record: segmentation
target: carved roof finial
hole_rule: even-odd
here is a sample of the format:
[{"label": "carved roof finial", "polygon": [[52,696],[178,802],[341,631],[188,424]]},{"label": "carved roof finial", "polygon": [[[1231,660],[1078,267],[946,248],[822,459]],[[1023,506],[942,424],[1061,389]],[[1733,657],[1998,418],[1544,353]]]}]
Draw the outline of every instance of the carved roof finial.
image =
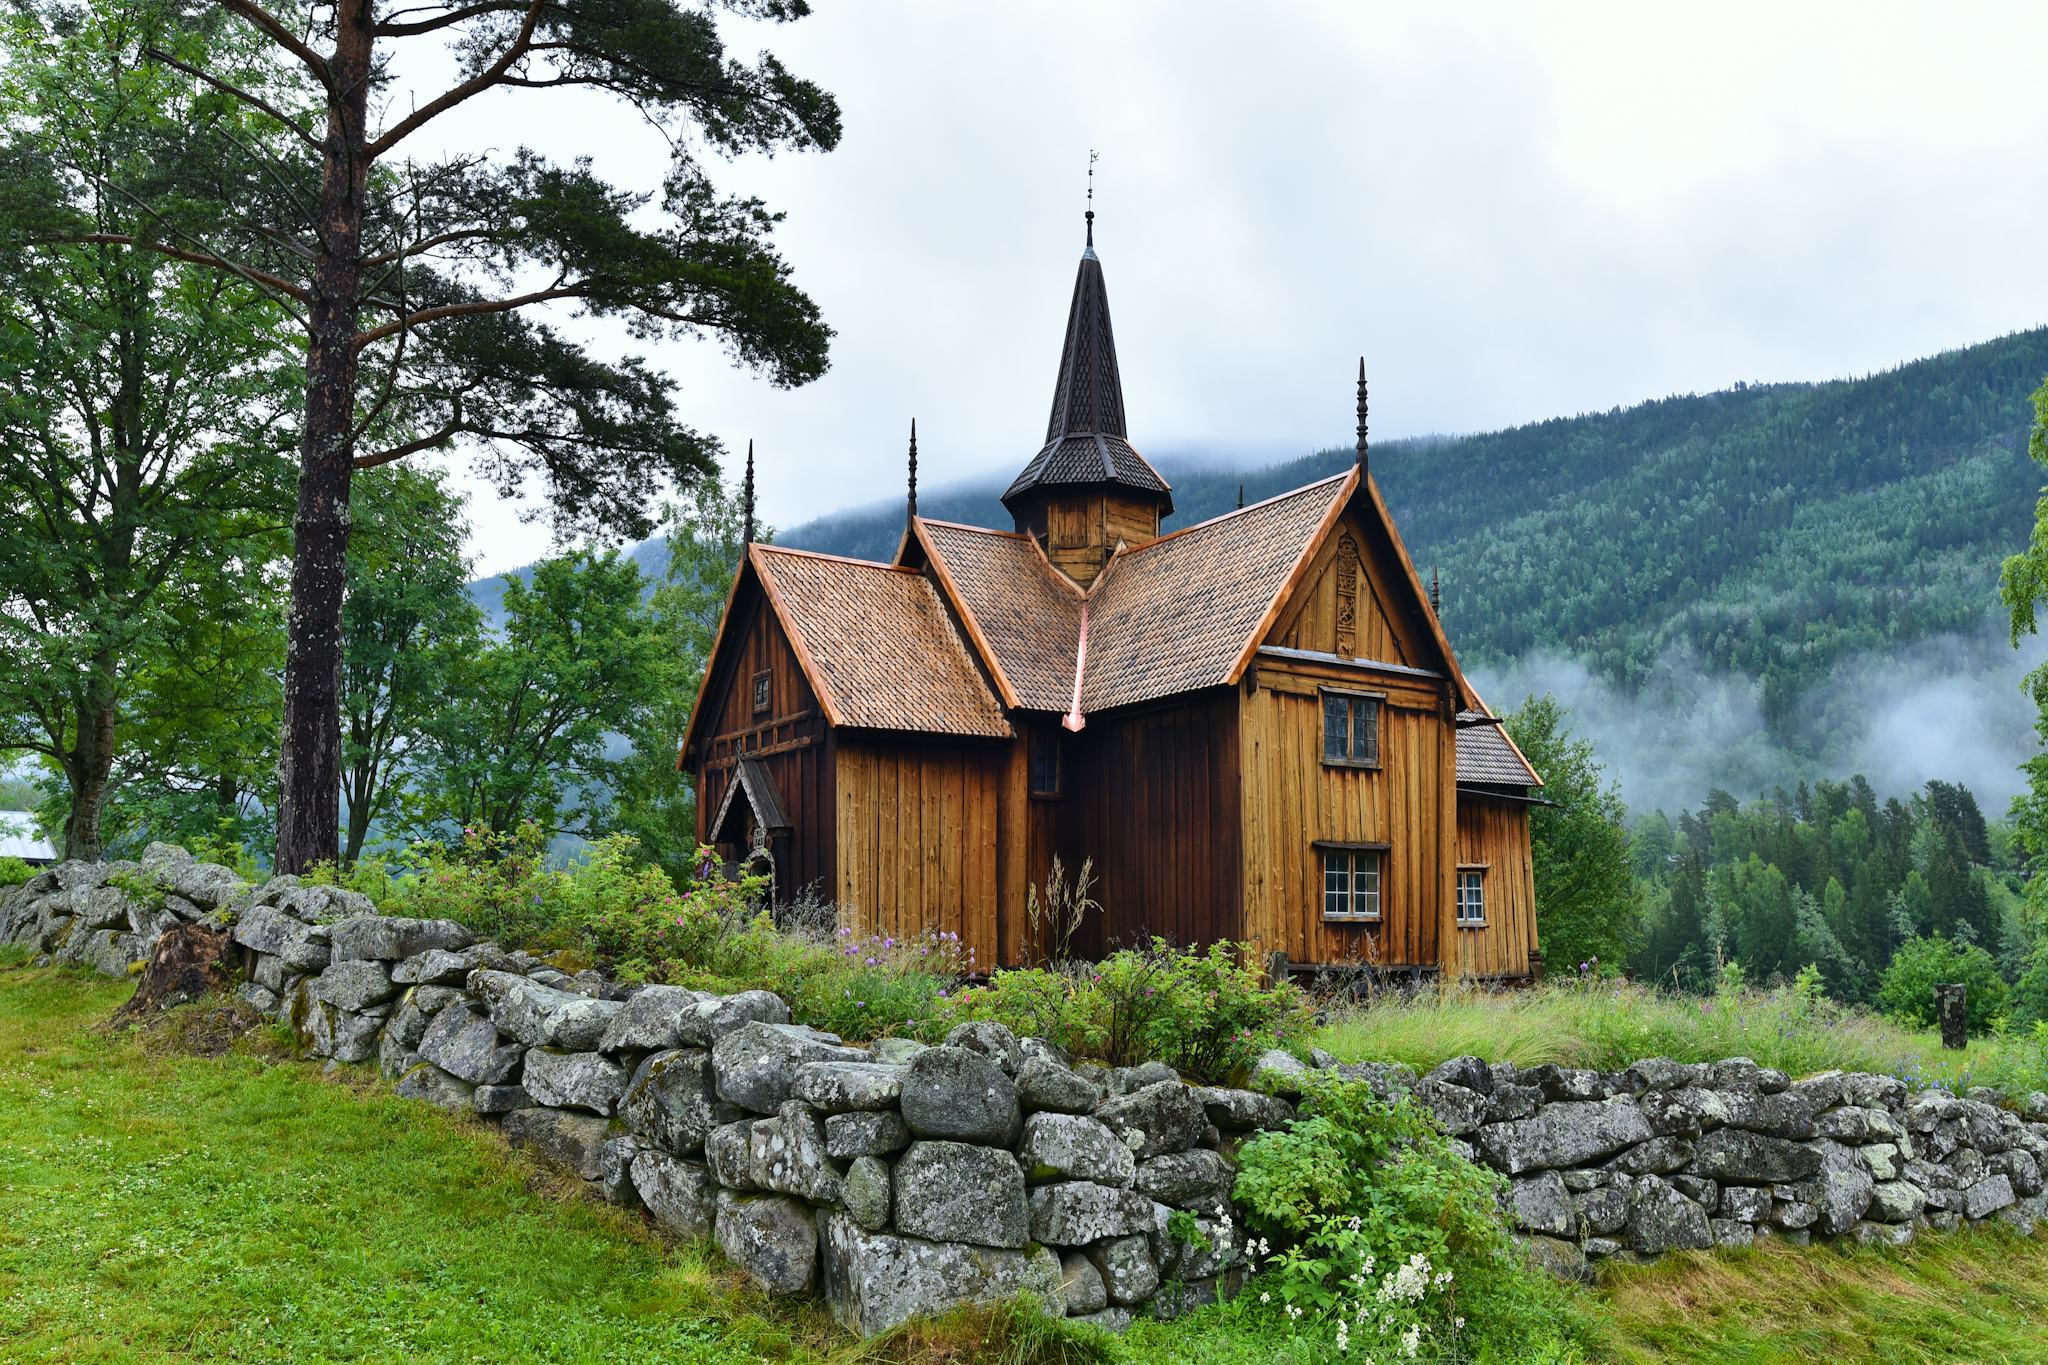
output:
[{"label": "carved roof finial", "polygon": [[1365,363],[1361,355],[1357,383],[1357,414],[1356,447],[1357,465],[1362,475],[1369,472],[1368,441],[1368,396]]},{"label": "carved roof finial", "polygon": [[917,446],[916,423],[914,417],[911,421],[908,456],[908,485],[907,514],[909,518],[915,519],[917,515]]},{"label": "carved roof finial", "polygon": [[1243,482],[1240,482],[1237,490],[1236,507],[1240,510],[1245,506],[1245,486]]},{"label": "carved roof finial", "polygon": [[742,490],[743,545],[752,543],[755,537],[755,484],[753,443],[750,438]]},{"label": "carved roof finial", "polygon": [[1430,589],[1430,603],[1433,613],[1439,613],[1441,604],[1441,593],[1439,572],[1436,566],[1432,566],[1432,573]]}]

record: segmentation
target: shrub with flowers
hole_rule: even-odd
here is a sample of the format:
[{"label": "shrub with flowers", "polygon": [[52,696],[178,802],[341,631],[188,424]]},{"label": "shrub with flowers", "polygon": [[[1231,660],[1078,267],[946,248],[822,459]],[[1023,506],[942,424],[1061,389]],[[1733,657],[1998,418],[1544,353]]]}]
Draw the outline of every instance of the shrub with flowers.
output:
[{"label": "shrub with flowers", "polygon": [[1223,1081],[1241,1076],[1261,1051],[1305,1037],[1313,1018],[1307,998],[1289,983],[1268,986],[1247,962],[1251,953],[1238,945],[1216,944],[1202,950],[1177,948],[1157,938],[1145,947],[1118,951],[1097,964],[996,972],[986,986],[968,988],[952,998],[933,1027],[937,1032],[967,1019],[994,1019],[1022,1034],[1045,1038],[1073,1053],[1122,1066],[1157,1059],[1204,1080]]},{"label": "shrub with flowers", "polygon": [[1235,1196],[1251,1227],[1250,1260],[1256,1275],[1236,1311],[1271,1318],[1271,1328],[1290,1339],[1297,1359],[1324,1354],[1378,1360],[1537,1359],[1581,1331],[1567,1291],[1522,1260],[1497,1212],[1498,1177],[1461,1156],[1411,1100],[1382,1101],[1364,1083],[1317,1077],[1290,1128],[1252,1138],[1240,1152]]}]

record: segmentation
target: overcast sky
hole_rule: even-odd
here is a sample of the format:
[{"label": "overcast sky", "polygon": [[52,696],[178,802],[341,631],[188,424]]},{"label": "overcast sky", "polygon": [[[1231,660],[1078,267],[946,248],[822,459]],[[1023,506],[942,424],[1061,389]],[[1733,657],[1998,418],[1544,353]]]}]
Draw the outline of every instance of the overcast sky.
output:
[{"label": "overcast sky", "polygon": [[[726,20],[737,53],[767,47],[841,100],[846,136],[836,152],[725,164],[721,182],[788,213],[779,243],[838,335],[828,376],[794,392],[731,369],[713,345],[664,345],[652,357],[681,381],[686,417],[739,452],[757,442],[762,517],[783,526],[896,491],[907,422],[917,416],[926,485],[1020,465],[1040,444],[1082,228],[1087,151],[1098,149],[1096,208],[1134,443],[1141,449],[1278,457],[1349,440],[1355,359],[1368,357],[1376,435],[1472,431],[1748,380],[1817,379],[1864,372],[2048,320],[2048,177],[2042,174],[2041,54],[2048,51],[2048,6],[1718,5],[1714,7],[1154,3],[978,5],[817,0],[818,14],[787,27]],[[476,106],[440,134],[450,143],[590,155],[616,183],[653,188],[666,148],[630,114],[592,97],[541,91]],[[547,552],[548,533],[478,488],[471,503],[479,570],[497,571]]]}]

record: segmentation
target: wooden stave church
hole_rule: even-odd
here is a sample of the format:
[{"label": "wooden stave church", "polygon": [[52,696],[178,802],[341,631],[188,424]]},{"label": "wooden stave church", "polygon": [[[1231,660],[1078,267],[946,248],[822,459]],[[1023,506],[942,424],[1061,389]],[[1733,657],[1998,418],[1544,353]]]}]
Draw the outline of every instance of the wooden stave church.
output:
[{"label": "wooden stave church", "polygon": [[1347,472],[1162,536],[1172,489],[1129,443],[1103,273],[1092,243],[1092,215],[1070,307],[1046,442],[1002,497],[1016,524],[1007,532],[918,517],[912,428],[907,529],[889,565],[748,542],[677,760],[697,781],[697,838],[735,861],[760,857],[772,867],[779,903],[810,892],[835,903],[842,928],[897,937],[956,932],[981,967],[1039,961],[1026,906],[1058,855],[1069,874],[1092,859],[1102,909],[1074,946],[1090,955],[1157,934],[1183,945],[1238,940],[1299,970],[1350,966],[1508,981],[1541,973],[1528,824],[1542,781],[1467,681],[1369,471],[1364,365],[1358,379],[1358,461]]}]

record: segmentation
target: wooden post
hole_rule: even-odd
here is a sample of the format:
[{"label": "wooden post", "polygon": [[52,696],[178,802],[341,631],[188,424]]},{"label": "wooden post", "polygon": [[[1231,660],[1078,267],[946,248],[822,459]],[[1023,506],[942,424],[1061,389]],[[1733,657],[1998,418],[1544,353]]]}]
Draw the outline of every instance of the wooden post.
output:
[{"label": "wooden post", "polygon": [[1953,1050],[1963,1050],[1966,1045],[1967,1001],[1965,985],[1958,983],[1943,983],[1934,985],[1935,1004],[1943,1048]]}]

